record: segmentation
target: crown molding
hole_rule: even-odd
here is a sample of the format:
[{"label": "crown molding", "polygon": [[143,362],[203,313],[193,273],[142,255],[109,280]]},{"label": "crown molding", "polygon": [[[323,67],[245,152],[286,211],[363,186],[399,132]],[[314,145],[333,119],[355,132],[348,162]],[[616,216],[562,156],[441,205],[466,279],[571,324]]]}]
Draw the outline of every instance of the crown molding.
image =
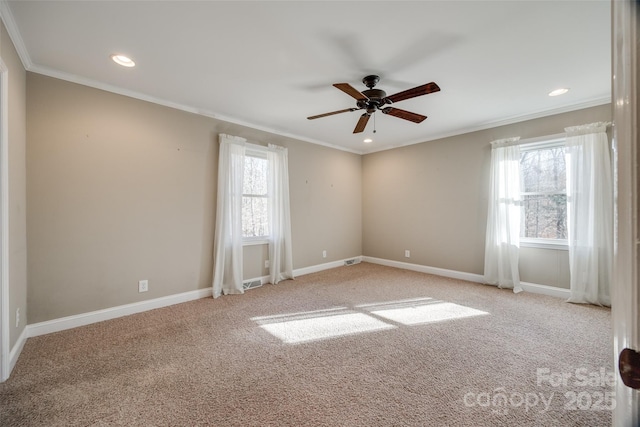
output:
[{"label": "crown molding", "polygon": [[6,0],[0,0],[0,16],[11,39],[24,68],[29,71],[33,66],[32,62],[16,23],[8,3]]},{"label": "crown molding", "polygon": [[362,156],[363,152],[332,144],[295,134],[241,120],[236,118],[201,109],[191,106],[174,102],[142,93],[107,84],[33,63],[15,21],[7,0],[0,0],[0,16],[14,45],[24,67],[27,71],[94,88],[140,100],[211,118],[270,133],[281,136],[356,154]]},{"label": "crown molding", "polygon": [[298,140],[325,147],[360,155],[370,154],[455,136],[502,126],[558,114],[611,103],[611,96],[598,98],[549,110],[542,110],[532,113],[514,116],[504,119],[486,122],[435,135],[426,139],[413,140],[405,143],[368,150],[356,150],[261,125],[184,104],[177,103],[164,99],[97,81],[39,65],[33,63],[27,50],[11,11],[7,0],[0,0],[0,15],[25,69],[35,73],[129,97],[183,111],[266,132],[284,137]]},{"label": "crown molding", "polygon": [[364,152],[363,154],[370,154],[388,150],[427,142],[483,130],[490,129],[531,120],[583,109],[612,103],[611,102],[611,96],[594,99],[557,108],[548,110],[542,110],[532,113],[510,117],[505,119],[485,122],[480,124],[459,129],[455,131],[435,135],[427,139],[416,140],[401,144],[386,147],[374,150]]},{"label": "crown molding", "polygon": [[235,124],[285,137],[323,146],[330,148],[362,155],[363,152],[332,144],[299,135],[286,132],[277,129],[259,125],[239,119],[184,104],[174,102],[142,93],[90,79],[51,68],[37,65],[32,65],[28,71],[39,74],[117,94],[144,101],[191,113]]}]

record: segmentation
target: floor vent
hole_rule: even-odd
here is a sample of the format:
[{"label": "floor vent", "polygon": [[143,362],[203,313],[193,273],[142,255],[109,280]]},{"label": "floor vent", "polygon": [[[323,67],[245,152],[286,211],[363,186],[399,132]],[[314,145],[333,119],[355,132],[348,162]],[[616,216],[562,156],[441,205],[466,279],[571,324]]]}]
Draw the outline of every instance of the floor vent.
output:
[{"label": "floor vent", "polygon": [[344,265],[347,266],[360,263],[360,260],[358,259],[349,259],[344,261]]},{"label": "floor vent", "polygon": [[244,290],[256,288],[262,286],[261,280],[257,279],[258,280],[248,281],[243,283],[243,288]]}]

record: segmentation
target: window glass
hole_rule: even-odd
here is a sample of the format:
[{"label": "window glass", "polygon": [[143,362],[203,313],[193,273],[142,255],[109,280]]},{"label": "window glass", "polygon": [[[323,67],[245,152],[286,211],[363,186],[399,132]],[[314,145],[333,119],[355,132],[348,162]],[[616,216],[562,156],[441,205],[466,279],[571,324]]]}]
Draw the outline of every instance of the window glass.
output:
[{"label": "window glass", "polygon": [[566,173],[564,141],[560,141],[552,146],[547,145],[541,148],[522,148],[520,167],[521,167],[521,176],[523,211],[521,233],[522,238],[567,240],[567,207],[566,184]]},{"label": "window glass", "polygon": [[243,188],[242,219],[243,237],[250,238],[265,237],[269,235],[268,212],[267,179],[267,170],[268,163],[266,158],[249,155],[245,155]]}]

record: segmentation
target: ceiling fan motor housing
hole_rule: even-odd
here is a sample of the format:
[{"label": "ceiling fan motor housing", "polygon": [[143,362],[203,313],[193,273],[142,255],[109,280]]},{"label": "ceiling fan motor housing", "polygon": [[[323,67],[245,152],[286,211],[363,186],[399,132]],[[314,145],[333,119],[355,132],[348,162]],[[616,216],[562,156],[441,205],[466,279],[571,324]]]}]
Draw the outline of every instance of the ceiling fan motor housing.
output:
[{"label": "ceiling fan motor housing", "polygon": [[373,101],[375,100],[380,101],[386,98],[386,92],[382,90],[378,89],[369,89],[362,92],[363,94]]},{"label": "ceiling fan motor housing", "polygon": [[357,103],[358,108],[365,109],[370,113],[373,113],[378,108],[386,103],[386,92],[382,90],[378,89],[369,89],[362,92],[362,94],[366,96],[369,100],[359,100]]}]

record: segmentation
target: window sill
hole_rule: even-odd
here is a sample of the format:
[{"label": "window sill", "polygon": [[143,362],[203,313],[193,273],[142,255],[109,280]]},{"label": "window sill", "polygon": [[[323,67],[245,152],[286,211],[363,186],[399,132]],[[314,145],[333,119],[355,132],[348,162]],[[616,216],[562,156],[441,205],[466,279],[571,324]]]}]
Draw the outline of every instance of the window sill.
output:
[{"label": "window sill", "polygon": [[251,239],[243,239],[243,246],[264,245],[269,243],[269,239],[267,238],[253,238]]},{"label": "window sill", "polygon": [[527,239],[521,238],[520,243],[520,247],[526,247],[547,249],[558,250],[568,250],[568,244],[566,240],[540,239]]}]

